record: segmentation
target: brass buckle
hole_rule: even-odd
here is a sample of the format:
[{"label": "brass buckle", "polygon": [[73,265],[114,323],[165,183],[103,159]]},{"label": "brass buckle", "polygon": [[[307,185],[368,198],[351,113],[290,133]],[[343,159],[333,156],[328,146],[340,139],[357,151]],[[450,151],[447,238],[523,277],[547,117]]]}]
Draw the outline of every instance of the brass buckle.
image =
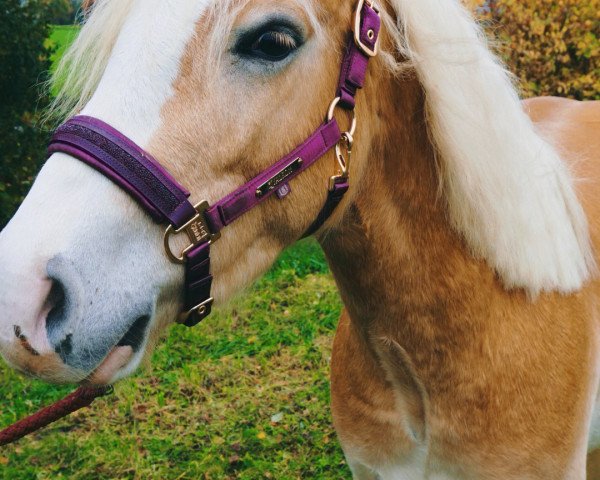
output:
[{"label": "brass buckle", "polygon": [[[380,16],[380,11],[375,4],[375,3],[369,0],[359,0],[357,8],[355,15],[354,30],[354,39],[356,44],[366,55],[370,57],[374,57],[378,55],[379,51],[380,38],[379,36],[377,40],[373,49],[372,49],[363,43],[360,37],[361,30],[362,10],[365,3],[376,12],[377,15]],[[371,31],[371,36],[375,33]]]},{"label": "brass buckle", "polygon": [[[349,166],[351,158],[353,145],[354,141],[351,132],[344,132],[340,140],[336,145],[335,150],[335,154],[340,173],[331,177],[329,181],[329,190],[331,191],[335,190],[335,186],[340,179],[348,180],[349,174]],[[346,152],[346,158],[342,152],[342,144],[343,142]]]},{"label": "brass buckle", "polygon": [[[205,218],[205,212],[211,207],[207,201],[203,201],[194,207],[197,213],[193,218],[180,228],[176,230],[171,224],[167,229],[164,236],[164,246],[168,257],[174,263],[181,264],[185,263],[185,256],[196,246],[207,241],[213,243],[220,238],[220,233],[214,234],[211,233]],[[184,232],[191,243],[187,248],[185,248],[179,256],[175,255],[172,251],[170,244],[170,238]]]},{"label": "brass buckle", "polygon": [[214,302],[214,298],[212,297],[205,301],[188,311],[180,314],[177,321],[178,324],[186,324],[192,315],[197,315],[201,316],[205,314],[207,310]]}]

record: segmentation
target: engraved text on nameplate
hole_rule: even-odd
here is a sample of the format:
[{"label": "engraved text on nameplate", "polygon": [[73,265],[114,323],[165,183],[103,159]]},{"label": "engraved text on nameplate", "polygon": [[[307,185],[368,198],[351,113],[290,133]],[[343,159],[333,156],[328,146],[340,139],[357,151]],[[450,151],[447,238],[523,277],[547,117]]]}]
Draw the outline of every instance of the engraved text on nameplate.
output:
[{"label": "engraved text on nameplate", "polygon": [[256,192],[256,196],[260,198],[272,191],[277,189],[280,184],[287,180],[290,176],[301,168],[303,161],[302,159],[298,157],[268,180],[257,188]]},{"label": "engraved text on nameplate", "polygon": [[198,220],[190,223],[186,228],[186,232],[190,240],[194,245],[211,236],[206,225],[202,220],[198,219]]}]

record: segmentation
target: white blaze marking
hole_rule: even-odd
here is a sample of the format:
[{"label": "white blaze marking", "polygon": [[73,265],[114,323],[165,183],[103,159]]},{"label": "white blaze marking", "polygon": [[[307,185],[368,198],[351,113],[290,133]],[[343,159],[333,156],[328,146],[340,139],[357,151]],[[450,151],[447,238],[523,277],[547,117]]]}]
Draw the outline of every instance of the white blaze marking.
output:
[{"label": "white blaze marking", "polygon": [[100,118],[128,136],[142,147],[146,146],[161,123],[160,111],[173,92],[173,84],[179,74],[181,61],[186,47],[194,35],[197,21],[212,0],[137,0],[132,9],[115,46],[103,77],[96,92],[82,113]]}]

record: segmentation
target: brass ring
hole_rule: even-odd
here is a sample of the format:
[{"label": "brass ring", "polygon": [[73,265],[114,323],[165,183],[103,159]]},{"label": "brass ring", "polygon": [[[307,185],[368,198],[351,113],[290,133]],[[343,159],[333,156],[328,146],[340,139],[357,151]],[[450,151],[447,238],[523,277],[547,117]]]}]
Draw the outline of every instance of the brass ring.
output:
[{"label": "brass ring", "polygon": [[[328,122],[332,120],[334,116],[335,110],[341,100],[341,97],[336,97],[330,105],[327,116],[327,120]],[[355,110],[352,110],[352,121],[350,129],[348,132],[352,138],[356,132],[357,124],[357,119]]]}]

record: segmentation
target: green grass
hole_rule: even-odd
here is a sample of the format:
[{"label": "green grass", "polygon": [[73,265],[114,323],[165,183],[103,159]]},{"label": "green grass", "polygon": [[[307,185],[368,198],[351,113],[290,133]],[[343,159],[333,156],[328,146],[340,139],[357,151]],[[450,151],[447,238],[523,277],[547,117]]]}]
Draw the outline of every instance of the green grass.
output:
[{"label": "green grass", "polygon": [[[9,480],[78,479],[289,479],[345,479],[350,477],[332,427],[329,403],[329,362],[332,336],[341,308],[341,303],[321,250],[314,240],[305,240],[284,252],[274,267],[253,287],[225,309],[214,314],[193,330],[176,325],[156,350],[151,364],[134,377],[118,384],[116,394],[12,446],[0,449],[0,478]],[[72,388],[51,386],[21,377],[0,363],[0,426],[7,425],[66,395]],[[77,31],[72,27],[56,27],[48,41],[57,46],[56,60]]]}]

